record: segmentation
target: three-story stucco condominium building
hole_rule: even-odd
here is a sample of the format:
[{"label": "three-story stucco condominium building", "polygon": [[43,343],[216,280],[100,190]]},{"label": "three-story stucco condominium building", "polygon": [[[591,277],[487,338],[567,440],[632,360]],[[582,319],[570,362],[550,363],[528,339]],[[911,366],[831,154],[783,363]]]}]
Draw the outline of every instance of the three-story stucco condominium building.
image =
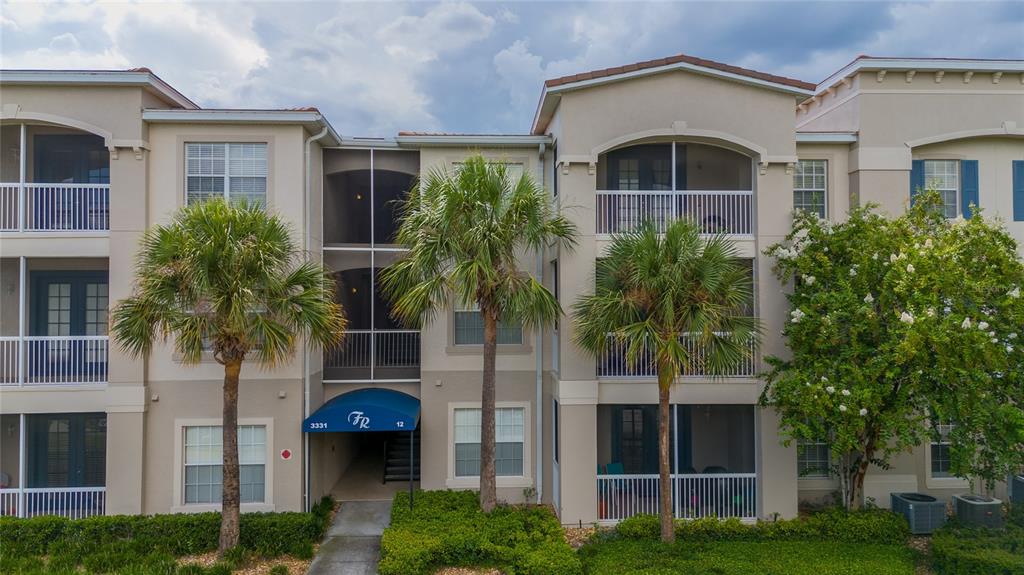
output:
[{"label": "three-story stucco condominium building", "polygon": [[[336,275],[350,330],[343,344],[324,353],[303,348],[293,361],[269,371],[246,365],[239,399],[243,510],[298,510],[326,493],[347,499],[388,497],[411,480],[428,489],[473,488],[478,484],[482,323],[475,309],[456,302],[419,329],[394,322],[378,287],[377,272],[403,254],[394,241],[397,202],[420,174],[435,168],[454,169],[472,150],[511,164],[513,174],[531,173],[582,232],[575,251],[522,254],[521,270],[541,277],[565,306],[592,289],[595,264],[615,235],[646,219],[694,218],[707,233],[730,233],[753,271],[754,296],[748,308],[765,322],[766,339],[756,357],[723,380],[687,372],[672,389],[672,452],[674,508],[679,516],[793,517],[801,500],[823,500],[837,487],[826,472],[828,445],[781,446],[774,412],[757,407],[764,355],[787,353],[780,331],[789,306],[762,250],[788,233],[794,207],[839,220],[851,206],[876,201],[891,215],[906,209],[912,187],[928,184],[943,191],[951,218],[973,202],[999,217],[1024,242],[1024,61],[859,58],[819,85],[682,56],[550,80],[544,86],[531,131],[516,135],[399,134],[391,139],[341,138],[315,109],[215,110],[200,108],[146,69],[113,72],[7,71],[0,73],[2,112],[0,183],[0,514],[167,513],[217,508],[220,494],[221,367],[211,359],[186,367],[166,344],[145,360],[131,360],[107,336],[107,309],[132,290],[133,260],[141,233],[188,203],[214,196],[259,200],[292,223],[297,240]],[[507,324],[499,326],[497,446],[499,497],[509,501],[537,498],[553,505],[565,523],[610,521],[657,509],[656,384],[650,368],[628,366],[613,344],[596,360],[574,346],[572,319],[538,332]],[[869,474],[866,492],[884,506],[891,491],[926,491],[946,496],[967,488],[966,480],[949,476],[947,447],[938,442],[897,458],[891,469]]]}]

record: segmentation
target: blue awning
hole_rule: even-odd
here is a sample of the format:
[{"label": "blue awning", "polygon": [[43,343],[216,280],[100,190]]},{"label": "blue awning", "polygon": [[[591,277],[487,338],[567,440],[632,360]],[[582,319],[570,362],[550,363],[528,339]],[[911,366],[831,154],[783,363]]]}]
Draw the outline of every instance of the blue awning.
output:
[{"label": "blue awning", "polygon": [[303,431],[308,432],[366,432],[389,431],[413,431],[418,423],[420,411],[420,400],[407,394],[392,390],[379,388],[366,388],[343,394],[333,398],[319,408],[303,422]]}]

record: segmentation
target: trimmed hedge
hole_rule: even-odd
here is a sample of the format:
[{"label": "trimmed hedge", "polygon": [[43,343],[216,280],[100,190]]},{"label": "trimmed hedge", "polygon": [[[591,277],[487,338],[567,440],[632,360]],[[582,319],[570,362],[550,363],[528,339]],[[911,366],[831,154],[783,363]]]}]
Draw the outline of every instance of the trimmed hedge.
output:
[{"label": "trimmed hedge", "polygon": [[[45,572],[73,571],[80,564],[90,573],[132,572],[176,574],[175,557],[204,553],[218,549],[220,513],[199,513],[144,516],[99,516],[74,520],[50,516],[42,516],[25,519],[0,517],[0,572],[24,573],[43,572],[38,558],[49,557]],[[236,563],[250,553],[264,558],[289,554],[299,557],[312,556],[312,544],[320,539],[326,530],[333,501],[326,497],[308,513],[245,513],[240,519],[240,545],[228,558]],[[222,565],[206,569],[177,569],[180,573],[213,574],[229,570],[230,566]]]},{"label": "trimmed hedge", "polygon": [[657,540],[625,538],[613,532],[603,537],[599,536],[579,550],[586,575],[863,575],[914,575],[914,552],[905,546],[815,541],[732,541],[694,542],[679,540],[674,545],[666,545]]},{"label": "trimmed hedge", "polygon": [[[715,541],[824,541],[846,543],[905,544],[910,534],[908,524],[902,516],[883,510],[844,511],[840,508],[817,513],[809,517],[789,520],[765,521],[749,524],[734,518],[729,519],[705,518],[693,520],[676,520],[675,525],[676,536],[681,540],[710,542]],[[660,535],[660,522],[656,515],[637,515],[620,522],[616,529],[621,536],[631,539],[658,539]]]},{"label": "trimmed hedge", "polygon": [[1024,575],[1024,505],[1015,505],[1009,510],[1006,528],[1000,529],[989,529],[963,526],[953,521],[932,536],[931,554],[933,570],[939,575]]},{"label": "trimmed hedge", "polygon": [[443,566],[469,566],[498,567],[510,575],[581,575],[582,567],[575,553],[565,541],[560,524],[552,512],[546,507],[503,506],[486,515],[480,510],[477,493],[470,491],[418,491],[415,495],[415,509],[409,510],[408,493],[397,494],[393,502],[390,525],[383,534],[381,545],[381,560],[377,568],[381,575],[423,575]]}]

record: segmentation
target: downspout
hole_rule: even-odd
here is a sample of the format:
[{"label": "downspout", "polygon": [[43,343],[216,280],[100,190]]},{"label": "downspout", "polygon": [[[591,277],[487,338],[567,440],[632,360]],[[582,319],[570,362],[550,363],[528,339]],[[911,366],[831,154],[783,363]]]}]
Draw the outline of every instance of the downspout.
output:
[{"label": "downspout", "polygon": [[[534,441],[536,466],[536,503],[541,505],[543,497],[543,455],[544,451],[543,424],[543,413],[544,409],[542,392],[543,380],[543,328],[538,327],[535,339],[536,380],[535,437]],[[545,191],[546,197],[545,176],[545,143],[540,143],[538,151],[538,180]],[[543,281],[544,263],[544,245],[537,250],[536,269],[536,276],[539,281]]]},{"label": "downspout", "polygon": [[[303,227],[305,231],[304,244],[304,251],[308,256],[311,245],[310,225],[312,221],[311,206],[311,182],[312,178],[311,155],[311,144],[327,135],[329,130],[326,124],[319,133],[306,139],[304,147],[305,174],[304,189],[304,216]],[[311,510],[311,471],[309,434],[303,431],[304,492],[303,496],[305,512]],[[304,380],[303,387],[303,422],[310,414],[310,405],[311,367],[309,342],[307,339],[302,356]],[[322,264],[323,253],[321,248],[318,254]]]}]

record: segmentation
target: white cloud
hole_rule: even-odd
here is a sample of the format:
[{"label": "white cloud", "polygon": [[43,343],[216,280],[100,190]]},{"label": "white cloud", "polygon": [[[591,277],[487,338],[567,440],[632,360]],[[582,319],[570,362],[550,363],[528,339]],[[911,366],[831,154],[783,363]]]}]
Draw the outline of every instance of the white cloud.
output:
[{"label": "white cloud", "polygon": [[360,3],[208,2],[199,4],[90,2],[67,4],[20,3],[0,10],[0,66],[16,68],[123,68],[147,66],[191,98],[208,107],[282,107],[317,105],[344,135],[392,136],[398,129],[453,129],[523,131],[529,126],[544,79],[685,52],[810,81],[819,81],[861,53],[889,56],[1023,57],[1020,35],[1024,12],[1020,3],[983,3],[917,2],[902,4],[867,3],[862,10],[824,4],[816,6],[818,34],[779,44],[780,34],[793,39],[793,4],[630,3],[475,5],[467,2],[423,3]]}]

